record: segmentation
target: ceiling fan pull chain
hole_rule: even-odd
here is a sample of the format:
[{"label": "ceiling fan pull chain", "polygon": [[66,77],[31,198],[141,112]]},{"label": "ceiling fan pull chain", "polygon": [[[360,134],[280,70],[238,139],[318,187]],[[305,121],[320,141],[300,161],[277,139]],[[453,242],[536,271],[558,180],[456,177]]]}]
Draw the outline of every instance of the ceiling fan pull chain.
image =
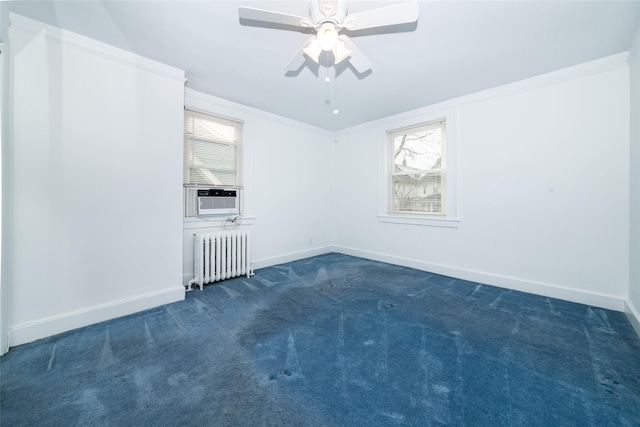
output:
[{"label": "ceiling fan pull chain", "polygon": [[329,54],[325,53],[325,63],[326,73],[325,82],[329,83],[331,79],[329,75],[329,60],[328,55]]}]

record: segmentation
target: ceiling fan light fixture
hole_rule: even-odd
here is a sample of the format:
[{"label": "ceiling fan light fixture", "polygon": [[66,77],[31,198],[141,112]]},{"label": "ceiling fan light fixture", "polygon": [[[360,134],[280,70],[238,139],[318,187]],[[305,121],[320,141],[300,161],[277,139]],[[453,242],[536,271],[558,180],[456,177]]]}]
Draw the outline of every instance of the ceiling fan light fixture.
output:
[{"label": "ceiling fan light fixture", "polygon": [[345,45],[344,41],[340,40],[339,40],[335,47],[333,51],[335,64],[337,64],[344,60],[350,56],[352,52]]},{"label": "ceiling fan light fixture", "polygon": [[319,57],[322,51],[321,47],[318,43],[317,39],[314,38],[309,41],[305,47],[303,47],[303,52],[310,58],[317,63],[319,63]]},{"label": "ceiling fan light fixture", "polygon": [[374,8],[360,12],[349,14],[347,0],[309,0],[309,16],[305,17],[267,10],[245,7],[238,8],[241,23],[259,21],[304,29],[314,28],[316,34],[300,49],[288,64],[286,68],[288,72],[298,72],[307,58],[319,63],[322,52],[332,52],[336,64],[348,58],[350,63],[356,72],[361,74],[371,70],[372,64],[366,57],[346,35],[339,36],[339,32],[343,29],[351,30],[363,30],[381,27],[386,27],[417,22],[419,15],[419,1],[413,0],[390,6]]},{"label": "ceiling fan light fixture", "polygon": [[333,51],[336,46],[338,42],[338,32],[334,24],[327,22],[323,24],[318,30],[316,38],[321,49],[325,51]]}]

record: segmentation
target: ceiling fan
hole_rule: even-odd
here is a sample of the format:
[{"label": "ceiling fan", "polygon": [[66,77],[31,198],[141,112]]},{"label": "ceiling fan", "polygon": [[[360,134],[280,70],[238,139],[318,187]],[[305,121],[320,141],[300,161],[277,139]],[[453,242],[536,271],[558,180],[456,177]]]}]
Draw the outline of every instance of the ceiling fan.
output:
[{"label": "ceiling fan", "polygon": [[246,7],[239,7],[239,15],[241,19],[264,22],[282,25],[282,29],[307,30],[315,31],[316,35],[307,41],[286,66],[286,71],[298,71],[308,57],[319,64],[322,52],[332,52],[335,65],[348,58],[351,65],[361,74],[367,71],[373,66],[367,58],[345,34],[339,34],[341,30],[353,31],[416,22],[418,18],[418,1],[413,1],[369,10],[348,15],[348,5],[346,0],[309,0],[309,17],[303,17],[272,11]]}]

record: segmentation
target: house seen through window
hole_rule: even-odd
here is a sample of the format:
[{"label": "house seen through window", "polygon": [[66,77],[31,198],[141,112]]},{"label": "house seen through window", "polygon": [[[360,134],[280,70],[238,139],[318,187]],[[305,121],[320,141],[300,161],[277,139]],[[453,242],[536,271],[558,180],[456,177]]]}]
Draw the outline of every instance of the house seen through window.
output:
[{"label": "house seen through window", "polygon": [[446,133],[445,120],[402,129],[388,131],[390,170],[390,204],[389,209],[391,213],[430,214],[446,215],[445,172],[445,141]]}]

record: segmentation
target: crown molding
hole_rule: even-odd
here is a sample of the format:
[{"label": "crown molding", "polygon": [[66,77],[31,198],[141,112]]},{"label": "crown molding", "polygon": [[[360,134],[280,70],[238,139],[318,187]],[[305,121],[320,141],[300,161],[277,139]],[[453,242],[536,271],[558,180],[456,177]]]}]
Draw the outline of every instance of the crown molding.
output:
[{"label": "crown molding", "polygon": [[9,13],[10,22],[9,33],[10,40],[16,31],[34,37],[44,36],[48,41],[76,48],[97,56],[150,72],[185,83],[185,71],[150,59],[149,59],[128,51],[78,34],[13,13]]},{"label": "crown molding", "polygon": [[523,80],[458,97],[438,103],[375,120],[338,131],[338,135],[354,132],[381,125],[390,121],[397,121],[414,116],[419,116],[447,109],[462,107],[476,103],[508,96],[568,81],[612,71],[623,68],[628,68],[629,51],[620,53],[552,72],[543,74]]},{"label": "crown molding", "polygon": [[[189,106],[194,104],[194,100],[212,104],[232,112],[236,112],[242,115],[248,115],[276,122],[301,129],[331,137],[333,138],[336,133],[332,131],[314,126],[295,120],[242,104],[231,101],[201,92],[186,86],[185,91],[185,105]],[[235,117],[232,113],[230,117]]]}]

